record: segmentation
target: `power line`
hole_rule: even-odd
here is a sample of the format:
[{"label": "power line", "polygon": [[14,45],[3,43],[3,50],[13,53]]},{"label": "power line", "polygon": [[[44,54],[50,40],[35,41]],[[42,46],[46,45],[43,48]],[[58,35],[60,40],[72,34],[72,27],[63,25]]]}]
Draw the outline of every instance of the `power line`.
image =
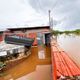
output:
[{"label": "power line", "polygon": [[37,0],[38,4],[39,4],[39,8],[42,9],[42,8],[41,4],[39,0]]}]

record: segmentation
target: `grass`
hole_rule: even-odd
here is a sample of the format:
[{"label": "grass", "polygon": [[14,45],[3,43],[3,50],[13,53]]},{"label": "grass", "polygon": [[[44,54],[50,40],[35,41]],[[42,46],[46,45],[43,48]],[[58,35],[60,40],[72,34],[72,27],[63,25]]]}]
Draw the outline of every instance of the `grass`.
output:
[{"label": "grass", "polygon": [[59,35],[64,34],[68,35],[71,34],[80,35],[80,29],[75,29],[77,30],[67,31],[63,31],[55,30],[51,30],[52,35],[58,36]]}]

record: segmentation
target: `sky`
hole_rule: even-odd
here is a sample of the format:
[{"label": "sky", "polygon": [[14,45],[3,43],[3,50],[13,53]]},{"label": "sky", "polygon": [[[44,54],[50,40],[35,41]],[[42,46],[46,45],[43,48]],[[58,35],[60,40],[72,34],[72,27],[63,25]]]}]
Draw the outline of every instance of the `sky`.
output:
[{"label": "sky", "polygon": [[24,27],[37,26],[48,25],[49,21],[48,10],[51,10],[51,19],[54,19],[52,20],[53,22],[53,29],[64,30],[69,30],[80,29],[80,5],[79,7],[80,3],[80,0],[0,0],[0,30],[5,29],[11,27]]}]

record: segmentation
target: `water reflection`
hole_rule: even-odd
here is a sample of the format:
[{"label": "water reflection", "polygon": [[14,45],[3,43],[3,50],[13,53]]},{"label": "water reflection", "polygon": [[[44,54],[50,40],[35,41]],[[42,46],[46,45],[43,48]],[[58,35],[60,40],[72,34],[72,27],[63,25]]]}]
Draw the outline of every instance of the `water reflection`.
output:
[{"label": "water reflection", "polygon": [[76,63],[80,65],[80,36],[72,35],[59,35],[57,40],[61,48],[63,48],[67,53]]}]

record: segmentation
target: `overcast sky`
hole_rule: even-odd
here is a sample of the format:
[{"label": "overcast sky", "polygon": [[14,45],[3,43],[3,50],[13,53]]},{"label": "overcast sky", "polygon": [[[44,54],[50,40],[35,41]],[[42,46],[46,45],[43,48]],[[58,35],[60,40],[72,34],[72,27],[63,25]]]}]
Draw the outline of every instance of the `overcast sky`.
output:
[{"label": "overcast sky", "polygon": [[51,12],[51,16],[53,19],[54,28],[57,29],[62,30],[66,30],[70,29],[68,30],[75,29],[80,29],[80,0],[0,0],[0,30],[3,29],[7,28],[8,27],[19,27],[23,26],[21,27],[28,26],[35,26],[44,25],[48,25],[48,11],[50,8]]}]

